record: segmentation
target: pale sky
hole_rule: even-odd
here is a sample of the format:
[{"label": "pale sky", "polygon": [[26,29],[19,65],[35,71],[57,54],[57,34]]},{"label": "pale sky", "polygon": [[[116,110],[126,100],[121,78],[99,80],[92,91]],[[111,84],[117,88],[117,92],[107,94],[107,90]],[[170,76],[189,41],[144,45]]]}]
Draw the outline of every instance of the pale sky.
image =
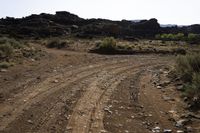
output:
[{"label": "pale sky", "polygon": [[103,18],[115,20],[123,20],[121,19],[133,20],[144,19],[157,18],[160,24],[176,24],[183,25],[196,24],[196,23],[200,24],[200,0],[0,0],[0,18],[8,16],[13,17],[20,17],[27,16],[32,14],[49,13],[53,14],[57,11],[68,11],[72,13],[76,14],[80,17],[87,18]]}]

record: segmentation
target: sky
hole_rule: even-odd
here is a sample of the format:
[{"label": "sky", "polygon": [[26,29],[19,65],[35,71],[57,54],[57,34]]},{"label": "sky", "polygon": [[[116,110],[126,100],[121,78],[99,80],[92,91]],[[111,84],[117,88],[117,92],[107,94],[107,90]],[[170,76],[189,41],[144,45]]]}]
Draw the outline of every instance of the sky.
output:
[{"label": "sky", "polygon": [[15,17],[19,18],[33,14],[48,13],[55,14],[56,11],[68,11],[72,13],[76,14],[80,17],[85,18],[102,18],[114,20],[120,20],[124,19],[129,20],[136,20],[145,19],[156,18],[160,24],[176,24],[181,25],[200,24],[200,0],[0,0],[0,18],[8,16],[11,17]]}]

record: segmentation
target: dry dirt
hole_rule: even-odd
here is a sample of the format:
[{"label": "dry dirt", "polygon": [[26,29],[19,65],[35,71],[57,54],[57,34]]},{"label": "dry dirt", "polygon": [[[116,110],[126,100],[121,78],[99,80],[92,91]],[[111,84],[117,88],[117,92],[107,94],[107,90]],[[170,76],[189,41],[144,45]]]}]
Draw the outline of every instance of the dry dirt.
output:
[{"label": "dry dirt", "polygon": [[[169,129],[175,131],[184,129],[175,127],[175,121],[180,119],[180,115],[185,113],[184,104],[181,102],[179,92],[176,91],[174,85],[170,82],[166,85],[160,88],[159,84],[170,80],[167,78],[168,70],[174,63],[174,56],[148,55],[99,55],[82,52],[71,51],[50,49],[46,49],[48,56],[38,61],[31,61],[12,67],[6,72],[0,72],[0,132],[3,133],[102,133],[106,132],[115,133],[146,133],[158,131],[163,132],[164,129]],[[187,126],[191,126],[194,132],[199,132],[200,123],[187,123]]]}]

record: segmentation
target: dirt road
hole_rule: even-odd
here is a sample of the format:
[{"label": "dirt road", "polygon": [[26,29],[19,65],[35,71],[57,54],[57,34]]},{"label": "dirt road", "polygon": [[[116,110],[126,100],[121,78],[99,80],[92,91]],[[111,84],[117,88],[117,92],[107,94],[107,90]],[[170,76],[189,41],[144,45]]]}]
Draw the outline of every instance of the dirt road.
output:
[{"label": "dirt road", "polygon": [[[154,55],[128,55],[118,56],[120,55],[107,56],[84,53],[79,53],[67,51],[48,50],[49,56],[45,59],[29,63],[25,66],[23,65],[11,68],[8,72],[1,73],[0,80],[1,85],[0,90],[0,132],[5,133],[59,133],[63,132],[68,133],[101,133],[105,132],[120,133],[146,133],[154,131],[154,127],[159,127],[161,132],[163,129],[178,130],[174,125],[174,121],[170,121],[170,114],[167,113],[171,110],[175,110],[177,100],[163,100],[164,95],[172,94],[170,97],[178,96],[170,91],[173,87],[168,87],[169,91],[165,92],[153,84],[159,79],[166,78],[167,69],[165,68],[172,64],[171,57]],[[166,81],[167,79],[162,80]]]}]

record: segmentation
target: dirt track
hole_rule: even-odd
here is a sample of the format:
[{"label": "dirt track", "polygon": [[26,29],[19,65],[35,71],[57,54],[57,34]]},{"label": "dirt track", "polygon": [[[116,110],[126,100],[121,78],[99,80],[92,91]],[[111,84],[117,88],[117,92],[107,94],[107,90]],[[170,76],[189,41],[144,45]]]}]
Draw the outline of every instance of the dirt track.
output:
[{"label": "dirt track", "polygon": [[47,51],[50,55],[47,59],[31,63],[27,66],[20,66],[15,68],[11,68],[8,72],[1,74],[0,80],[1,86],[0,92],[1,96],[0,113],[0,132],[5,133],[23,133],[34,132],[45,133],[49,132],[82,133],[90,133],[110,132],[115,133],[119,132],[126,133],[139,133],[152,132],[153,127],[158,126],[162,129],[171,129],[176,130],[173,125],[173,122],[169,120],[169,115],[164,114],[175,106],[175,102],[167,102],[162,99],[163,92],[157,89],[153,84],[154,74],[159,72],[161,68],[164,72],[165,67],[171,64],[170,57],[166,57],[151,55],[134,55],[130,56],[126,55],[120,56],[116,55],[112,56],[107,56],[83,53],[70,52],[54,50]]}]

